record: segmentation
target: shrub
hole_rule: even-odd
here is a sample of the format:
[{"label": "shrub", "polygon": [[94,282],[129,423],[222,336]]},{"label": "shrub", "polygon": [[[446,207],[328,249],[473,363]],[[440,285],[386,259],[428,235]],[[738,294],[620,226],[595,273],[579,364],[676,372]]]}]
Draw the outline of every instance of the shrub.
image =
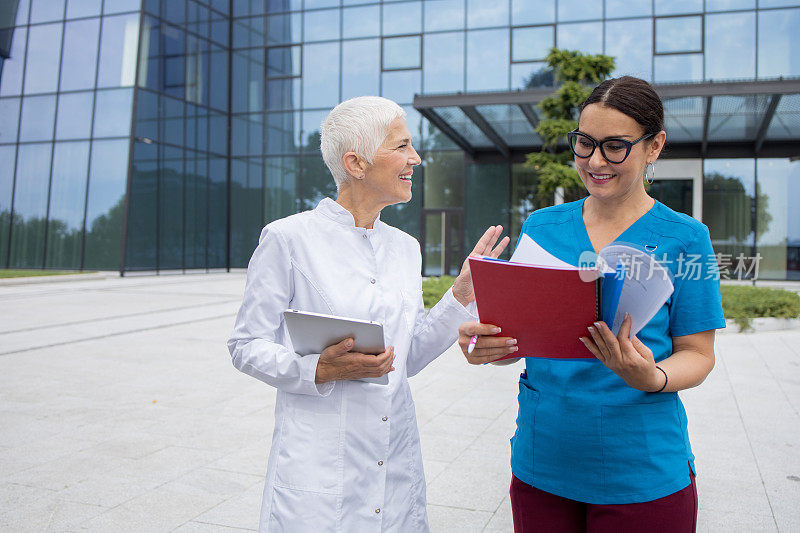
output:
[{"label": "shrub", "polygon": [[723,308],[725,317],[732,319],[739,325],[741,332],[750,328],[752,318],[761,317],[796,318],[800,315],[800,294],[780,289],[772,289],[748,286],[730,285],[723,285],[721,288]]},{"label": "shrub", "polygon": [[440,277],[429,277],[423,281],[423,300],[426,308],[430,308],[438,302],[444,294],[452,285],[455,278],[451,276],[442,276]]}]

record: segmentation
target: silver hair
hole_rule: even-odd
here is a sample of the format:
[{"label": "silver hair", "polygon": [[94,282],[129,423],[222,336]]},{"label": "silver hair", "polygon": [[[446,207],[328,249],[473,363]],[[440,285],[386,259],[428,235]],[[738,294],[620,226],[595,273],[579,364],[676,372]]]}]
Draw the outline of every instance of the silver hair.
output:
[{"label": "silver hair", "polygon": [[351,177],[345,168],[342,160],[344,155],[351,151],[363,157],[368,163],[372,164],[375,153],[387,137],[389,124],[396,119],[405,117],[406,113],[398,104],[386,98],[375,96],[360,96],[341,102],[324,119],[321,126],[321,150],[324,161],[331,173],[338,189]]}]

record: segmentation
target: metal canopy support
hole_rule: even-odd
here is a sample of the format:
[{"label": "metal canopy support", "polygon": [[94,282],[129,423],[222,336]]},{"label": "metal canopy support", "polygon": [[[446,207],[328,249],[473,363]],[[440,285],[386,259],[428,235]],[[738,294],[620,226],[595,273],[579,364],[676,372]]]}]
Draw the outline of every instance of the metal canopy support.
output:
[{"label": "metal canopy support", "polygon": [[418,112],[463,150],[473,159],[475,155],[475,149],[463,136],[454,129],[432,109],[428,108],[417,108]]},{"label": "metal canopy support", "polygon": [[701,143],[701,153],[703,156],[707,153],[708,147],[708,131],[710,119],[712,98],[710,95],[705,98],[705,106],[703,124],[703,129]]},{"label": "metal canopy support", "polygon": [[461,106],[460,108],[469,119],[473,122],[504,156],[506,159],[510,158],[510,150],[508,146],[502,138],[492,126],[488,122],[475,107],[469,106]]},{"label": "metal canopy support", "polygon": [[539,120],[530,104],[523,104],[525,103],[517,105],[523,114],[529,122],[532,127],[535,131],[539,123]]},{"label": "metal canopy support", "polygon": [[761,151],[766,135],[767,131],[777,109],[782,95],[778,94],[774,94],[772,97],[764,116],[756,136],[754,150],[757,154]]}]

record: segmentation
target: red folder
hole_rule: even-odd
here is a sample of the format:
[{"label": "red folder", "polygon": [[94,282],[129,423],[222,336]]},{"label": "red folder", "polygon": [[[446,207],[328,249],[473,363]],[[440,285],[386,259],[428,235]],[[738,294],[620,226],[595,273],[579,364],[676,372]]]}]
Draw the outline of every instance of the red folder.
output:
[{"label": "red folder", "polygon": [[600,306],[600,278],[585,282],[579,274],[580,270],[570,270],[508,262],[477,257],[470,257],[469,262],[480,322],[500,326],[499,336],[517,338],[519,350],[506,358],[532,357],[582,359],[595,357],[578,338],[589,335],[587,328],[602,317]]}]

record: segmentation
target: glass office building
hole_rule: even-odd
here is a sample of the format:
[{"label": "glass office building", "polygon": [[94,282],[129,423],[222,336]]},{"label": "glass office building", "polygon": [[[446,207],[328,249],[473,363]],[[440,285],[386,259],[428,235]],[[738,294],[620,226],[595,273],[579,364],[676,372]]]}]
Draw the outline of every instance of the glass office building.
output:
[{"label": "glass office building", "polygon": [[[514,236],[535,203],[536,174],[522,165],[525,152],[538,150],[535,100],[510,104],[503,98],[542,94],[553,82],[542,61],[551,46],[616,56],[616,74],[634,74],[667,88],[668,139],[677,142],[660,163],[653,194],[672,207],[700,218],[710,227],[716,251],[727,256],[761,254],[760,278],[800,280],[800,149],[800,0],[421,0],[13,0],[0,6],[0,267],[110,269],[125,272],[232,268],[245,267],[264,223],[311,207],[336,190],[319,153],[319,123],[338,101],[363,94],[380,94],[401,103],[424,163],[416,172],[412,202],[386,209],[382,218],[421,239],[425,274],[454,273],[484,227],[501,222]],[[678,84],[695,89],[685,95]]]}]

